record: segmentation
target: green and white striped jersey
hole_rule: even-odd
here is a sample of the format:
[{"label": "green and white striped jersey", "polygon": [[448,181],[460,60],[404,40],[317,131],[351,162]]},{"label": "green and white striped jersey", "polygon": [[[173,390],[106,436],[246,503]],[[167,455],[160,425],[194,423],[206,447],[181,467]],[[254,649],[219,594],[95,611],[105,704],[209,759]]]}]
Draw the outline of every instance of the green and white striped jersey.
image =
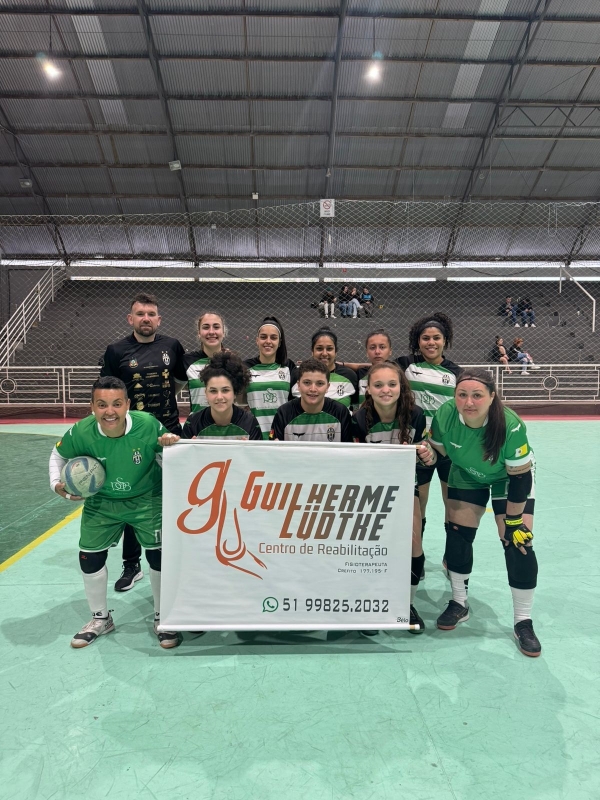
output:
[{"label": "green and white striped jersey", "polygon": [[438,365],[432,365],[425,361],[415,361],[414,357],[410,357],[399,357],[396,362],[403,368],[411,388],[415,395],[416,404],[422,408],[427,420],[427,430],[431,425],[431,421],[436,412],[444,403],[453,398],[456,385],[456,380],[461,368],[446,358]]},{"label": "green and white striped jersey", "polygon": [[281,406],[276,413],[269,438],[284,441],[304,442],[308,441],[329,442],[352,442],[350,412],[341,403],[325,398],[323,408],[321,412],[313,414],[305,412],[299,399],[295,399]]},{"label": "green and white striped jersey", "polygon": [[423,440],[426,428],[426,420],[421,408],[415,407],[412,412],[411,419],[411,424],[407,441],[400,441],[398,420],[387,423],[381,422],[377,411],[373,409],[371,429],[367,430],[367,414],[366,409],[362,408],[355,412],[352,419],[353,435],[353,440],[360,443],[408,444],[415,444]]},{"label": "green and white striped jersey", "polygon": [[[356,373],[351,368],[336,365],[335,371],[330,373],[330,385],[326,394],[326,398],[339,402],[348,408],[355,400],[358,387],[358,381]],[[300,395],[297,383],[292,388],[292,395],[298,399]]]},{"label": "green and white striped jersey", "polygon": [[236,440],[262,440],[262,435],[256,419],[248,412],[234,405],[232,418],[229,424],[224,426],[218,425],[214,422],[210,408],[206,408],[201,411],[190,414],[183,427],[182,438],[187,439],[199,439],[212,438]]},{"label": "green and white striped jersey", "polygon": [[206,399],[205,384],[201,381],[199,376],[202,371],[208,364],[210,360],[202,350],[185,353],[183,357],[183,362],[187,377],[190,397],[190,412],[196,412],[208,407],[208,403]]},{"label": "green and white striped jersey", "polygon": [[290,390],[295,369],[294,361],[288,360],[285,365],[261,363],[259,358],[255,357],[244,362],[250,370],[251,376],[251,382],[247,389],[247,402],[252,413],[256,418],[262,432],[263,439],[268,439],[276,410],[290,399]]},{"label": "green and white striped jersey", "polygon": [[364,401],[366,396],[367,382],[367,375],[369,371],[370,367],[360,367],[357,374],[358,380],[358,405],[360,406]]}]

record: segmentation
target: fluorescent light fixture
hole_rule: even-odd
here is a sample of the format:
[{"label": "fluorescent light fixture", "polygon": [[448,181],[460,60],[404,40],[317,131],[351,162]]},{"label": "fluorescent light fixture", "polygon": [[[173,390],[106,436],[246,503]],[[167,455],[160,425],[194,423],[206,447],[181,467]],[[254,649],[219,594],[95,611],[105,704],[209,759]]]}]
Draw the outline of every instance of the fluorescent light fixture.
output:
[{"label": "fluorescent light fixture", "polygon": [[227,269],[318,269],[318,263],[304,263],[300,262],[294,263],[249,262],[205,262],[200,264],[200,268]]},{"label": "fluorescent light fixture", "polygon": [[[402,283],[425,282],[435,282],[437,278],[429,277],[376,277],[372,276],[366,277],[359,277],[353,276],[352,281],[361,282],[367,285],[369,284],[384,283]],[[323,278],[323,282],[341,282],[339,276],[327,276]]]},{"label": "fluorescent light fixture", "polygon": [[578,275],[574,276],[574,278],[577,282],[600,282],[600,276],[592,276],[588,277],[584,276],[579,276]]},{"label": "fluorescent light fixture", "polygon": [[324,267],[330,269],[358,269],[362,270],[369,269],[377,270],[394,269],[402,269],[406,270],[415,269],[443,269],[440,263],[436,264],[416,262],[388,262],[366,263],[325,262]]},{"label": "fluorescent light fixture", "polygon": [[[511,277],[501,276],[494,277],[490,276],[482,277],[484,276],[470,276],[468,277],[451,277],[447,278],[447,282],[530,282],[555,282],[559,279],[558,276],[550,277],[540,277],[532,276],[528,277],[518,276]],[[563,277],[559,280],[567,281],[567,277]]]},{"label": "fluorescent light fixture", "polygon": [[146,260],[118,260],[102,259],[102,264],[98,264],[99,258],[95,256],[91,259],[82,259],[71,261],[72,266],[87,266],[95,268],[102,267],[117,267],[140,268],[151,269],[194,268],[193,262],[183,261],[164,261],[156,260],[152,261]]},{"label": "fluorescent light fixture", "polygon": [[43,69],[47,76],[52,80],[56,79],[62,74],[61,70],[56,67],[50,60],[45,60],[43,63]]},{"label": "fluorescent light fixture", "polygon": [[193,277],[170,277],[148,276],[118,276],[114,277],[102,276],[89,276],[82,275],[78,276],[70,276],[70,281],[96,281],[115,282],[119,281],[158,282],[193,282],[197,279]]},{"label": "fluorescent light fixture", "polygon": [[195,280],[199,282],[214,283],[230,282],[241,283],[319,283],[319,277],[229,277],[214,277],[199,277]]},{"label": "fluorescent light fixture", "polygon": [[543,268],[557,270],[563,265],[559,262],[554,262],[550,261],[544,262],[533,262],[497,261],[483,261],[479,262],[454,262],[447,265],[447,269],[539,269]]},{"label": "fluorescent light fixture", "polygon": [[177,171],[181,170],[181,164],[180,160],[172,160],[174,161],[169,161],[168,164],[170,171]]}]

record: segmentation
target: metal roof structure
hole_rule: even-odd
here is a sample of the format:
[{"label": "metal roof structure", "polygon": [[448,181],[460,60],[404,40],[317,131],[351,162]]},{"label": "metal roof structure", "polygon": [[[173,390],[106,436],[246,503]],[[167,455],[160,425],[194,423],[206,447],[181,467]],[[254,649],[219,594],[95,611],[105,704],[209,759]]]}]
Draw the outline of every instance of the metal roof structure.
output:
[{"label": "metal roof structure", "polygon": [[[425,201],[597,202],[600,198],[600,2],[589,0],[0,0],[0,214],[112,215],[230,211],[333,198],[342,200]],[[460,238],[461,216],[458,212],[440,252],[447,261]],[[189,253],[197,256],[193,224],[188,225]],[[577,228],[573,235],[573,252],[583,232]],[[168,163],[178,161],[182,169],[173,171]]]}]

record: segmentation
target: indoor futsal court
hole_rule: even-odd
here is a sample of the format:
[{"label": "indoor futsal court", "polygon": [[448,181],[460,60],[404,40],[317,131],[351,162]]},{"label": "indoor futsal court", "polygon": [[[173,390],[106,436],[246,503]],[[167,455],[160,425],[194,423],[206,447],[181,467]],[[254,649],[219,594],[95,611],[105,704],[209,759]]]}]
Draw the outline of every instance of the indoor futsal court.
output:
[{"label": "indoor futsal court", "polygon": [[0,800],[600,800],[600,120],[600,0],[1,0],[0,22]]}]

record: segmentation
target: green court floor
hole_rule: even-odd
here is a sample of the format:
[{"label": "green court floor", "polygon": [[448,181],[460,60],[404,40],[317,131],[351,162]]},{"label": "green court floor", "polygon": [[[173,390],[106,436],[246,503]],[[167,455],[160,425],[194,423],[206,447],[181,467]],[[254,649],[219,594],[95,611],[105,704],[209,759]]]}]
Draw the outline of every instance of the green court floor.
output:
[{"label": "green court floor", "polygon": [[[72,651],[68,640],[88,616],[77,560],[78,523],[75,519],[0,573],[1,723],[0,800],[51,800],[117,798],[180,800],[594,800],[600,799],[600,566],[598,503],[600,496],[600,422],[539,422],[528,424],[538,463],[536,546],[541,571],[534,618],[544,650],[540,659],[527,659],[517,651],[512,638],[511,600],[492,515],[485,516],[475,544],[475,565],[470,588],[471,620],[453,632],[438,632],[433,624],[450,593],[439,563],[443,550],[442,508],[437,488],[432,489],[426,534],[427,576],[416,597],[427,628],[423,636],[384,632],[371,640],[354,633],[239,636],[232,632],[195,637],[188,633],[178,650],[162,651],[151,631],[151,593],[147,576],[125,595],[108,594],[117,629],[85,650]],[[40,426],[0,426],[0,463],[2,471],[2,553],[7,556],[73,510],[73,505],[55,505],[47,483],[46,462],[58,431],[54,425],[48,437]],[[119,553],[113,550],[108,563],[112,580],[119,575]]]}]

